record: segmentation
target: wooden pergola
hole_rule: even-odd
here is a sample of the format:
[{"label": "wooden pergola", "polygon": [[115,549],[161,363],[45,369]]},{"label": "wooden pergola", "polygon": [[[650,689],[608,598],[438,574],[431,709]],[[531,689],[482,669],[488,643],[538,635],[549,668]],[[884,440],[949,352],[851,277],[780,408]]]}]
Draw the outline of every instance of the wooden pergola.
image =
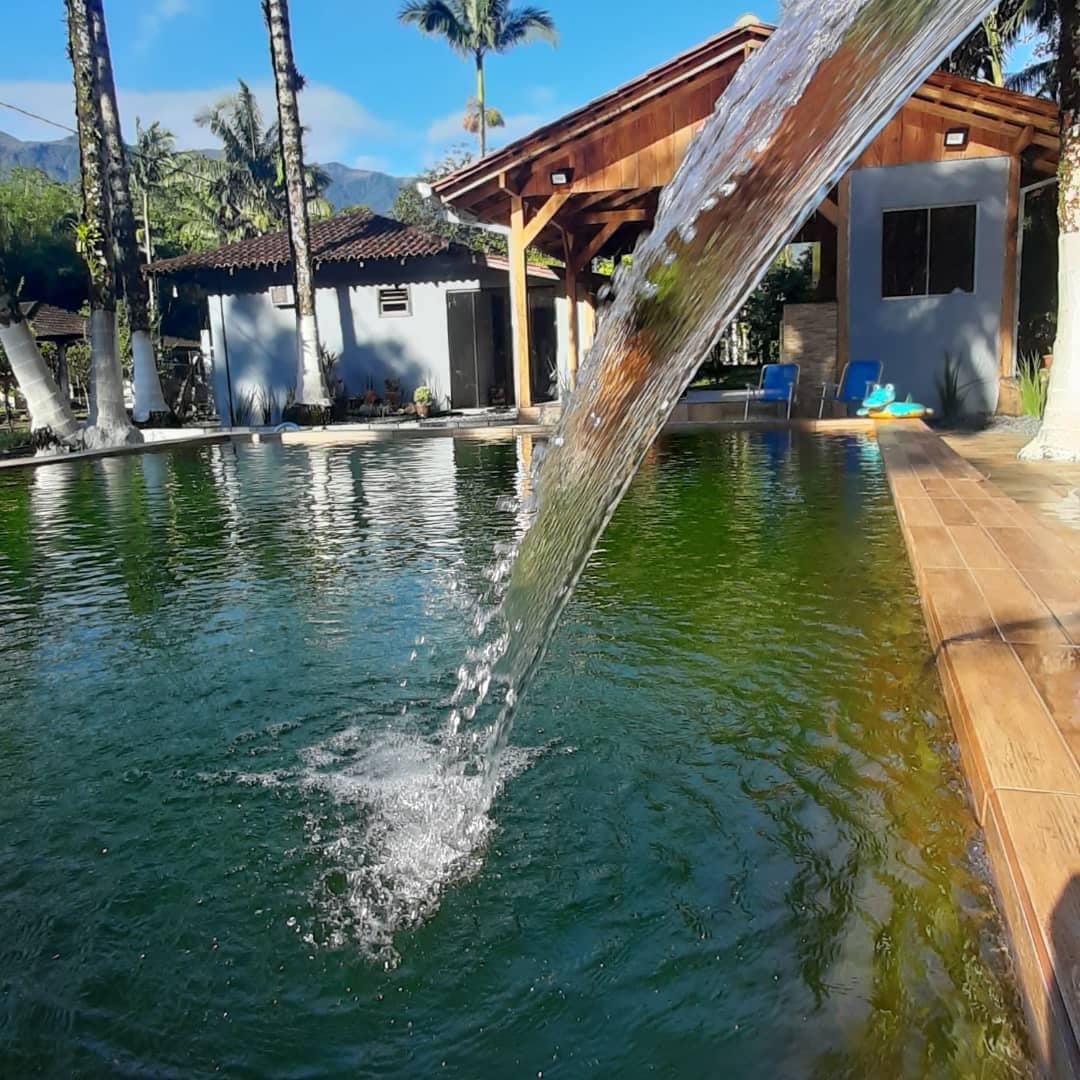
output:
[{"label": "wooden pergola", "polygon": [[[564,262],[563,283],[569,303],[568,369],[573,382],[581,349],[590,344],[596,312],[581,291],[581,275],[595,257],[626,253],[655,220],[660,191],[673,177],[688,148],[740,66],[767,41],[774,28],[748,19],[637,79],[432,185],[435,195],[463,219],[508,227],[515,384],[519,408],[531,407],[526,252],[535,247]],[[1009,348],[1016,291],[1015,238],[1021,176],[1043,178],[1056,172],[1059,147],[1058,109],[1051,103],[937,72],[925,83],[863,155],[855,168],[983,156],[1011,157],[1009,213],[1013,238],[1013,264],[1006,268]],[[847,177],[814,214],[819,227],[832,229],[836,236],[836,297],[842,311],[846,302]],[[944,132],[956,127],[966,128],[969,137],[961,150],[945,147]],[[586,299],[586,326],[578,327],[576,299]],[[841,328],[839,349],[843,360],[845,331]]]}]

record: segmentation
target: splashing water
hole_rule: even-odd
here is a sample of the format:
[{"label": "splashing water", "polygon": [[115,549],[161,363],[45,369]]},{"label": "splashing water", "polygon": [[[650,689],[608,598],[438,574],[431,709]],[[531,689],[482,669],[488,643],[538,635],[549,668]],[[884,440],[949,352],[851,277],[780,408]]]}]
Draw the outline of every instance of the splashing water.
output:
[{"label": "splashing water", "polygon": [[[558,621],[589,556],[648,450],[712,345],[770,266],[777,252],[956,42],[994,5],[980,0],[795,0],[771,40],[738,71],[662,197],[653,231],[638,243],[631,266],[621,266],[614,280],[614,297],[548,448],[537,450],[531,495],[523,509],[524,536],[492,567],[491,594],[477,605],[472,625],[479,642],[460,671],[452,714],[439,746],[402,780],[361,784],[374,804],[355,846],[383,851],[379,866],[359,872],[350,890],[350,906],[363,939],[376,924],[383,947],[386,935],[431,913],[445,884],[477,868],[477,852],[490,834],[490,806],[501,784],[514,769],[504,756],[514,711],[542,659]],[[381,898],[376,920],[365,918],[372,893]]]}]

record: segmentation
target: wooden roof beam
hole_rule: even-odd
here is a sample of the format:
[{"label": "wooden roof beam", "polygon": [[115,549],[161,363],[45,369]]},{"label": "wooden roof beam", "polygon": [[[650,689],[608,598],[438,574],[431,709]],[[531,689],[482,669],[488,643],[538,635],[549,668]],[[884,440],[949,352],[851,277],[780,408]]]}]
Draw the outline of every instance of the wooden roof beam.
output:
[{"label": "wooden roof beam", "polygon": [[1048,116],[1038,117],[1031,111],[994,102],[985,97],[980,97],[943,89],[925,83],[917,92],[917,96],[977,114],[985,114],[988,118],[1005,121],[1021,128],[1033,124],[1034,119],[1041,119],[1040,127],[1051,128],[1056,126],[1057,120]]},{"label": "wooden roof beam", "polygon": [[578,216],[575,220],[575,225],[605,225],[611,222],[625,223],[632,222],[648,222],[652,219],[647,209],[641,208],[629,208],[606,211],[596,211]]},{"label": "wooden roof beam", "polygon": [[575,253],[573,267],[574,273],[578,273],[592,261],[621,227],[624,222],[616,220],[607,222],[586,244],[581,250]]},{"label": "wooden roof beam", "polygon": [[541,232],[554,218],[560,209],[564,206],[571,196],[571,191],[567,189],[554,192],[540,208],[535,216],[526,224],[524,231],[524,244],[526,248],[533,244]]},{"label": "wooden roof beam", "polygon": [[840,218],[838,205],[829,196],[818,206],[818,212],[835,227],[839,227]]},{"label": "wooden roof beam", "polygon": [[955,107],[925,100],[917,96],[909,101],[905,107],[930,115],[943,118],[958,125],[981,129],[997,137],[1014,141],[1018,133],[1016,126],[1002,121],[996,121],[969,113]]}]

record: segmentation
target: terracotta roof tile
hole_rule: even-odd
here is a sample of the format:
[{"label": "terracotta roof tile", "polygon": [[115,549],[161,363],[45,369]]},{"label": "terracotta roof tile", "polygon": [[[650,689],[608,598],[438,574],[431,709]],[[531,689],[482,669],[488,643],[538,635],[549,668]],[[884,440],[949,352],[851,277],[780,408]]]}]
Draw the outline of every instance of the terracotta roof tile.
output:
[{"label": "terracotta roof tile", "polygon": [[21,313],[30,323],[36,338],[40,340],[76,339],[86,337],[86,319],[82,315],[41,302],[31,301],[20,304]]},{"label": "terracotta roof tile", "polygon": [[[346,213],[313,223],[311,227],[311,250],[316,267],[322,264],[387,259],[423,258],[442,254],[450,250],[452,244],[444,238],[364,210]],[[150,266],[151,271],[166,275],[184,271],[250,269],[270,268],[289,264],[291,257],[288,234],[283,230],[208,251],[157,261]]]}]

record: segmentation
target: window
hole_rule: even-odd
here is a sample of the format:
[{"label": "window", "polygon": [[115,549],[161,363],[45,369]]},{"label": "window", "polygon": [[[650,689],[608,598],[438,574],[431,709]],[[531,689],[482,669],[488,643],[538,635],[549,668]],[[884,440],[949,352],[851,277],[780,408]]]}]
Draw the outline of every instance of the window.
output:
[{"label": "window", "polygon": [[974,204],[884,212],[883,218],[882,271],[882,297],[891,298],[974,292],[977,208]]},{"label": "window", "polygon": [[271,286],[270,295],[271,303],[277,307],[290,307],[294,306],[294,302],[293,286],[289,284]]},{"label": "window", "polygon": [[379,316],[384,317],[403,317],[411,315],[411,306],[409,288],[385,288],[378,291]]}]

